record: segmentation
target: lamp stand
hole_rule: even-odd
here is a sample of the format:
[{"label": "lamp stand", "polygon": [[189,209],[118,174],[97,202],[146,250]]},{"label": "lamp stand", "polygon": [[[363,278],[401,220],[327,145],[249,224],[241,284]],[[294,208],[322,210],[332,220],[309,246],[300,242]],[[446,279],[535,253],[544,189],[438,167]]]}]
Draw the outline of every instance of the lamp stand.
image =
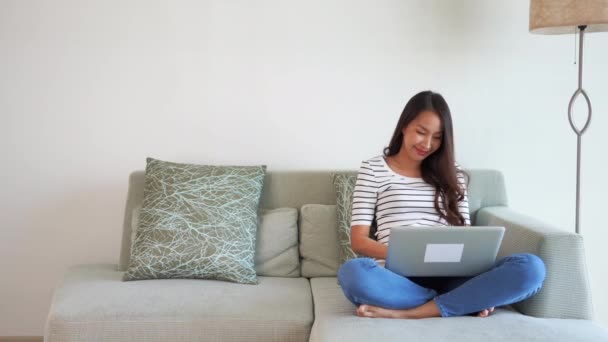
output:
[{"label": "lamp stand", "polygon": [[[584,32],[587,27],[586,25],[578,26],[579,32],[579,57],[578,80],[578,88],[571,97],[568,108],[568,118],[571,126],[577,136],[577,163],[576,186],[576,206],[575,229],[576,234],[580,234],[580,217],[579,213],[580,209],[580,176],[581,154],[581,141],[582,136],[590,124],[592,112],[591,104],[588,95],[582,87],[583,54],[583,44]],[[582,94],[587,104],[588,111],[585,123],[582,129],[579,129],[574,123],[572,110],[574,102],[580,94]]]}]

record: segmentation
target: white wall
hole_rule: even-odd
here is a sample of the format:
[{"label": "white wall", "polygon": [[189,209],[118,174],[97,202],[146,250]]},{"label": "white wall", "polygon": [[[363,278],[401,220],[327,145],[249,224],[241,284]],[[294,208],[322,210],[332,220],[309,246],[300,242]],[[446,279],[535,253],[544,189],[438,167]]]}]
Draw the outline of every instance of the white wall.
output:
[{"label": "white wall", "polygon": [[[511,207],[573,232],[574,226],[576,139],[565,116],[569,98],[576,87],[577,68],[574,64],[574,36],[539,36],[528,33],[528,1],[443,0],[340,1],[219,1],[34,1],[4,0],[0,2],[0,261],[0,335],[42,335],[44,321],[55,285],[69,265],[83,263],[117,263],[128,173],[145,166],[145,156],[180,162],[253,164],[264,163],[274,170],[356,168],[363,159],[379,154],[389,139],[404,104],[416,92],[429,88],[443,93],[454,114],[458,160],[467,168],[499,168],[506,176]],[[596,112],[583,144],[582,222],[598,322],[608,325],[608,276],[600,273],[606,266],[605,243],[608,239],[604,206],[608,183],[605,176],[608,114],[607,78],[608,74],[608,32],[587,35],[584,83]]]}]

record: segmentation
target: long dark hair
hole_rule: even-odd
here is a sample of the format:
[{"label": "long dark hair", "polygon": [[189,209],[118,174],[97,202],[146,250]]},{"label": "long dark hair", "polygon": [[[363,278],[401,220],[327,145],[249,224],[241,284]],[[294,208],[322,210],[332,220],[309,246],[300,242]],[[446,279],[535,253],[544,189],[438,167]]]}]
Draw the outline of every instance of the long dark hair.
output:
[{"label": "long dark hair", "polygon": [[[436,151],[424,159],[421,164],[422,177],[425,182],[435,187],[436,191],[434,201],[435,208],[441,217],[445,219],[450,225],[462,226],[466,224],[464,217],[459,213],[458,203],[464,199],[464,190],[458,183],[458,172],[466,176],[463,171],[456,167],[454,153],[453,128],[450,110],[447,103],[440,94],[429,91],[423,91],[412,97],[407,103],[400,117],[389,145],[384,150],[384,157],[394,156],[400,151],[403,141],[403,129],[423,111],[430,111],[439,115],[442,125],[442,138],[440,146]],[[439,208],[439,197],[443,203],[444,211]]]}]

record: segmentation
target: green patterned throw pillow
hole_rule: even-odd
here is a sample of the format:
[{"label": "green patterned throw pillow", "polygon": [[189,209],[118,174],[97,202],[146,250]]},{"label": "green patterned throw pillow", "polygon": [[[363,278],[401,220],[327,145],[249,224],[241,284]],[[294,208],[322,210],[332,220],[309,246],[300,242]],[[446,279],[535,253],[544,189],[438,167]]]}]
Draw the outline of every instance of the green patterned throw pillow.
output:
[{"label": "green patterned throw pillow", "polygon": [[357,175],[353,173],[337,173],[331,175],[333,183],[335,188],[337,201],[336,206],[338,222],[338,244],[340,265],[349,259],[357,257],[357,254],[352,250],[350,237],[351,233],[351,227],[350,227],[352,207],[352,199]]},{"label": "green patterned throw pillow", "polygon": [[132,250],[129,266],[122,280],[160,279],[167,278],[189,278],[212,279],[251,284],[257,283],[254,261],[258,206],[265,173],[265,166],[208,166],[173,163],[147,158],[143,203],[139,218],[139,225]]}]

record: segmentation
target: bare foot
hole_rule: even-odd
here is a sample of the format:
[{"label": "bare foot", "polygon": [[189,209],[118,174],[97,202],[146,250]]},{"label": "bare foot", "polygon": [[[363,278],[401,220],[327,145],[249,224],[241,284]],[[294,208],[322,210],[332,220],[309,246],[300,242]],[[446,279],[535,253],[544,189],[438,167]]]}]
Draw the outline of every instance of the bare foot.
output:
[{"label": "bare foot", "polygon": [[434,317],[441,317],[441,313],[435,303],[432,300],[418,307],[404,310],[386,309],[381,307],[370,305],[360,305],[357,309],[357,315],[361,317],[380,318],[393,318],[416,319]]},{"label": "bare foot", "polygon": [[493,307],[492,307],[488,309],[485,309],[479,312],[477,316],[480,317],[484,318],[489,316],[493,311],[494,313],[495,308]]},{"label": "bare foot", "polygon": [[402,310],[396,310],[386,309],[379,307],[371,305],[360,305],[357,309],[357,314],[359,317],[382,318],[399,318]]}]

